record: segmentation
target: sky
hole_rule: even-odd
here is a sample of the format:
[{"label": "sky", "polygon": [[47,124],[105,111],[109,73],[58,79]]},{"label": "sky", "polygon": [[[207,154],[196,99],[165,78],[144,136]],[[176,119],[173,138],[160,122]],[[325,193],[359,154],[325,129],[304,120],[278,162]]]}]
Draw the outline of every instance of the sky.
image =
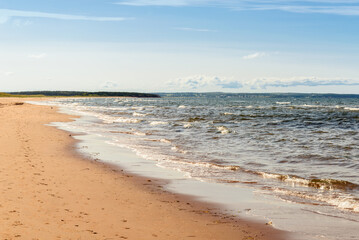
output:
[{"label": "sky", "polygon": [[157,92],[291,92],[316,93],[350,93],[359,94],[359,0],[139,0],[0,0],[0,92],[39,90],[120,91]]}]

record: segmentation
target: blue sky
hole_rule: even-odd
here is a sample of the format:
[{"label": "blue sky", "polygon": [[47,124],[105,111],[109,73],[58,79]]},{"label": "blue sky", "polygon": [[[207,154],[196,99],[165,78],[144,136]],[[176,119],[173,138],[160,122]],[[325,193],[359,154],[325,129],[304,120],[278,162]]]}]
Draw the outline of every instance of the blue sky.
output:
[{"label": "blue sky", "polygon": [[101,90],[157,92],[172,91],[274,92],[312,92],[359,93],[359,0],[287,0],[108,0],[0,0],[0,91],[45,90],[76,90],[97,91]]}]

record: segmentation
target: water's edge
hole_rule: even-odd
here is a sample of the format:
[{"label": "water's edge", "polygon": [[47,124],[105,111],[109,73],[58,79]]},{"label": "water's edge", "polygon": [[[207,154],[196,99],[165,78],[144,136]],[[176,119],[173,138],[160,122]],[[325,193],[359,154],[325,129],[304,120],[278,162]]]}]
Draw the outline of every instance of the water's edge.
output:
[{"label": "water's edge", "polygon": [[[220,184],[213,182],[205,182],[189,178],[182,173],[171,169],[158,167],[155,162],[147,160],[137,155],[134,151],[122,147],[109,144],[105,137],[82,133],[73,137],[79,141],[77,148],[80,153],[87,157],[90,157],[112,165],[119,166],[126,171],[136,175],[152,178],[156,178],[166,180],[170,180],[165,186],[165,190],[179,194],[189,195],[205,203],[212,203],[220,206],[224,213],[235,216],[241,219],[247,219],[264,224],[271,222],[275,228],[293,233],[291,239],[354,239],[357,222],[349,222],[345,219],[338,219],[331,216],[326,216],[319,212],[314,212],[307,209],[305,205],[296,204],[277,199],[273,196],[259,190],[246,185],[233,187],[232,185],[224,183]],[[70,123],[54,123],[51,125],[60,129],[77,134],[76,129],[71,128]],[[94,121],[93,117],[81,116],[73,121],[81,122]],[[61,108],[60,112],[68,114],[75,115],[70,109]],[[346,231],[347,235],[343,235]]]}]

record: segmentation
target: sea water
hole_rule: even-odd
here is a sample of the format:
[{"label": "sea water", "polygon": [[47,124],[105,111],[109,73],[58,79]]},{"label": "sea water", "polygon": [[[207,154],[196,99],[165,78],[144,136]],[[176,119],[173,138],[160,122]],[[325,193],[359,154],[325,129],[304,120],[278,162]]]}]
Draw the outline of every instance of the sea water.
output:
[{"label": "sea water", "polygon": [[[146,161],[155,165],[165,171],[176,171],[190,181],[178,183],[196,186],[196,191],[185,192],[195,195],[198,189],[207,189],[205,198],[236,208],[235,204],[243,195],[243,191],[250,190],[253,202],[261,198],[260,202],[268,202],[268,206],[264,207],[261,203],[253,205],[252,215],[261,216],[271,220],[278,228],[299,233],[297,238],[306,239],[359,239],[359,95],[278,94],[233,94],[163,94],[162,98],[76,98],[52,100],[46,103],[60,107],[71,113],[83,116],[82,120],[62,124],[66,129],[99,137],[98,141],[113,149],[124,147],[133,151],[145,161],[136,163],[138,169],[145,168]],[[211,188],[216,194],[211,195]]]}]

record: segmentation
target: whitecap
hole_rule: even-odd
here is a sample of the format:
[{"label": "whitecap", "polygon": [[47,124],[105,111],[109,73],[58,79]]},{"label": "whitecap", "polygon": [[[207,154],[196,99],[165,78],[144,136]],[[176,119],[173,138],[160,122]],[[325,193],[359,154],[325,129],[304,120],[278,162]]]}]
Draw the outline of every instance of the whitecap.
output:
[{"label": "whitecap", "polygon": [[170,140],[164,139],[160,139],[160,142],[167,143],[169,143],[170,145],[171,141]]},{"label": "whitecap", "polygon": [[167,125],[168,123],[169,122],[159,121],[153,121],[149,124],[152,125]]},{"label": "whitecap", "polygon": [[142,136],[146,136],[147,134],[143,132],[136,131],[135,130],[134,135]]},{"label": "whitecap", "polygon": [[135,112],[131,115],[136,116],[138,116],[143,117],[141,116],[146,116],[146,114],[144,114]]},{"label": "whitecap", "polygon": [[230,131],[227,127],[223,126],[219,126],[218,128],[217,126],[217,130],[220,132],[222,133],[220,134],[226,134],[230,133]]},{"label": "whitecap", "polygon": [[101,119],[106,123],[139,123],[143,120],[140,119],[126,118],[119,117],[121,118],[109,117],[102,117]]},{"label": "whitecap", "polygon": [[192,125],[191,123],[184,123],[183,127],[185,128],[189,128],[193,126]]},{"label": "whitecap", "polygon": [[346,110],[353,111],[359,111],[359,107],[345,107],[344,109]]}]

